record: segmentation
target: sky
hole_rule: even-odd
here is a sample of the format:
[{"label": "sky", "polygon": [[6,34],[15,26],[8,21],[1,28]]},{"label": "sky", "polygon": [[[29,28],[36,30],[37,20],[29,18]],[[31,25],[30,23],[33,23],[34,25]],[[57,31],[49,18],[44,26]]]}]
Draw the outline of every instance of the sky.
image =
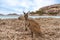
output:
[{"label": "sky", "polygon": [[8,13],[12,14],[11,13],[23,14],[23,10],[25,12],[31,11],[35,11],[42,7],[55,4],[60,4],[60,0],[0,0],[0,14],[10,14]]}]

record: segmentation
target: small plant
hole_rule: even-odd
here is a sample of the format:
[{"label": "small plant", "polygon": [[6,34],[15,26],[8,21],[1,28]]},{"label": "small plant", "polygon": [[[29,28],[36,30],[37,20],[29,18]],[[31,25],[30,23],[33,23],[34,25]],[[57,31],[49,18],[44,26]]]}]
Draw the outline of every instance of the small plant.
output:
[{"label": "small plant", "polygon": [[56,13],[58,12],[49,12],[49,14],[54,15],[58,14]]},{"label": "small plant", "polygon": [[31,14],[35,14],[35,12],[30,12]]},{"label": "small plant", "polygon": [[44,11],[42,10],[38,11],[35,12],[40,15],[44,14]]},{"label": "small plant", "polygon": [[58,11],[56,10],[50,10],[49,9],[48,14],[53,15],[57,15],[58,13]]}]

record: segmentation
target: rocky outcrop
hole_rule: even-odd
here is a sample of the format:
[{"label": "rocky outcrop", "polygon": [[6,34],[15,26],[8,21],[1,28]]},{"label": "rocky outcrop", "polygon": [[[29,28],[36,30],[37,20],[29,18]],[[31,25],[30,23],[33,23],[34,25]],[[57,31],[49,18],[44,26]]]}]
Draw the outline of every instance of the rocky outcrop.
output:
[{"label": "rocky outcrop", "polygon": [[21,15],[17,18],[20,20],[24,20],[24,16],[22,15]]}]

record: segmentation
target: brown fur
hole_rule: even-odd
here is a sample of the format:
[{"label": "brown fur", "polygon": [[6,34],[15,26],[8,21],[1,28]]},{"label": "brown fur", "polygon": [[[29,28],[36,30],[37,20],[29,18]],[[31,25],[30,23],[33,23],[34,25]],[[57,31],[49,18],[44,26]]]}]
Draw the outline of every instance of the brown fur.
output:
[{"label": "brown fur", "polygon": [[[28,26],[31,31],[33,37],[33,33],[37,34],[35,35],[40,35],[41,37],[41,30],[40,26],[36,21],[32,19],[28,19],[28,15],[27,13],[25,14],[24,15],[25,19],[27,19],[26,22],[27,26],[27,28]],[[27,17],[25,17],[26,15]]]},{"label": "brown fur", "polygon": [[28,20],[29,24],[28,26],[32,32],[36,33],[40,33],[40,26],[36,21],[32,20]]}]

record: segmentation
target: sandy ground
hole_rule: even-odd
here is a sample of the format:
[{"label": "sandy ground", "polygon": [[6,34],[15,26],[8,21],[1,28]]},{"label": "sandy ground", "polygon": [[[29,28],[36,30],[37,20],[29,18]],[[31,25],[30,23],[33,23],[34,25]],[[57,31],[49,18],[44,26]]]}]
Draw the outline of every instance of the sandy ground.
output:
[{"label": "sandy ground", "polygon": [[[8,20],[10,19],[6,19],[4,20],[0,20],[0,40],[32,40],[31,33],[29,30],[29,28],[26,32],[24,29],[25,29],[24,20],[12,19]],[[43,38],[39,36],[38,39],[34,34],[34,38],[32,39],[37,40],[60,40],[60,19],[54,18],[38,18],[40,19],[35,19],[37,23],[38,22],[41,28],[42,33],[43,35],[42,34]]]}]

